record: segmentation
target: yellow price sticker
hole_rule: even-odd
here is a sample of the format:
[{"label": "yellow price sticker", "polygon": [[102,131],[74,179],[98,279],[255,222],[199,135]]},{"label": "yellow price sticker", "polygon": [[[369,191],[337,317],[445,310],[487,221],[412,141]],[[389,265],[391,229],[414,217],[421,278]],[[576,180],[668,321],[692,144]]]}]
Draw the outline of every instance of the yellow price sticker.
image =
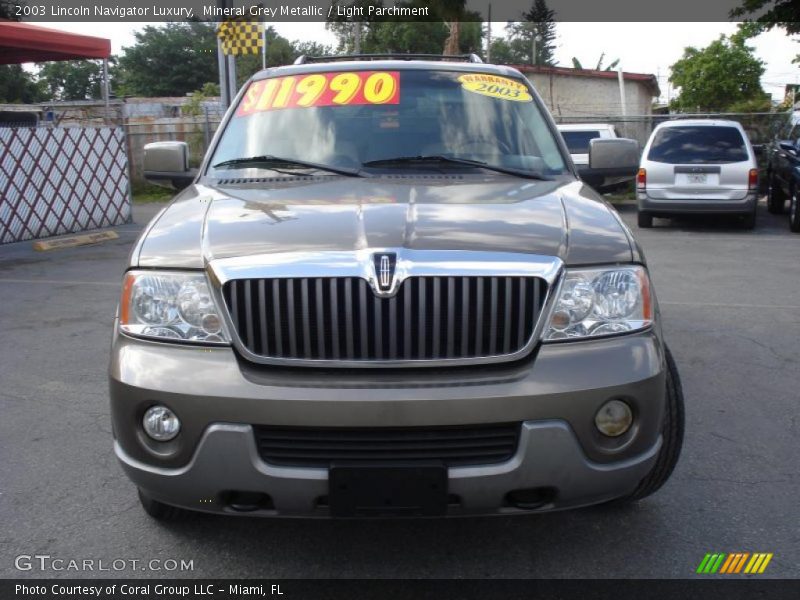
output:
[{"label": "yellow price sticker", "polygon": [[464,90],[490,97],[509,101],[524,102],[531,102],[532,98],[526,86],[520,82],[509,78],[486,74],[465,74],[458,78]]}]

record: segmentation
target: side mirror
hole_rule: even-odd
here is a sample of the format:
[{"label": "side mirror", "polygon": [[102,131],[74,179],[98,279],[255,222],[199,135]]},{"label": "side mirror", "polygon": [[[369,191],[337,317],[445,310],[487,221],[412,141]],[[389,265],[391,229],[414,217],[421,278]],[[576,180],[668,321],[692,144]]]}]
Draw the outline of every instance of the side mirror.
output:
[{"label": "side mirror", "polygon": [[197,174],[196,169],[189,169],[189,158],[188,145],[184,142],[171,141],[167,142],[156,142],[145,144],[144,149],[143,165],[145,179],[154,184],[179,190],[183,189],[191,185]]},{"label": "side mirror", "polygon": [[623,138],[596,138],[589,141],[589,167],[580,170],[581,179],[590,185],[597,186],[602,185],[604,180],[609,177],[635,177],[639,167],[640,149],[637,140]]},{"label": "side mirror", "polygon": [[791,141],[787,140],[778,142],[779,148],[785,151],[790,152],[796,154],[798,153],[798,146]]}]

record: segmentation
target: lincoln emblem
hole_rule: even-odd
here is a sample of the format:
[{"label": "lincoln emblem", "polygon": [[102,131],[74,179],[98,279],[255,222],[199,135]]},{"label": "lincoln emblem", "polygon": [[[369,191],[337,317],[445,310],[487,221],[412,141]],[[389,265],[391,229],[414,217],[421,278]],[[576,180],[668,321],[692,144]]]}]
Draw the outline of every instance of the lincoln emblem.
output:
[{"label": "lincoln emblem", "polygon": [[378,253],[373,256],[373,260],[377,282],[377,290],[380,292],[388,292],[392,287],[394,277],[396,262],[396,255],[393,253]]}]

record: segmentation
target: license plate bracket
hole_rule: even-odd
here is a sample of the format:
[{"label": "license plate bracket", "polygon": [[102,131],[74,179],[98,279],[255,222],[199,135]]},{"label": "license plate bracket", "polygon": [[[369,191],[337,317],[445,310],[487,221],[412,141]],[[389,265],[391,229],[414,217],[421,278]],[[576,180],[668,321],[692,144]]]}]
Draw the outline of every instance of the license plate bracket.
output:
[{"label": "license plate bracket", "polygon": [[434,461],[414,465],[390,463],[365,465],[342,462],[332,464],[329,473],[329,503],[331,514],[338,517],[375,516],[440,516],[445,514],[448,500],[447,479],[447,468],[442,462]]}]

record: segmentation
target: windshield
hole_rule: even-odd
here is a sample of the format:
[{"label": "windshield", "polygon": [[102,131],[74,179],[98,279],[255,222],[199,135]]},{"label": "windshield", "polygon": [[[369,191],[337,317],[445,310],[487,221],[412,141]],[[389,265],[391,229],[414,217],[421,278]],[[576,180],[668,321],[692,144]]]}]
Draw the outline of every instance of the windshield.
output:
[{"label": "windshield", "polygon": [[327,72],[274,78],[251,82],[224,133],[210,162],[210,174],[218,176],[233,169],[274,167],[256,162],[230,164],[237,159],[267,156],[350,169],[357,168],[369,173],[394,172],[398,169],[436,170],[473,169],[477,167],[453,162],[406,162],[367,164],[390,159],[416,157],[443,157],[458,158],[546,176],[564,173],[566,167],[553,134],[539,107],[522,81],[485,74],[445,71],[400,70],[382,71]]},{"label": "windshield", "polygon": [[656,135],[647,158],[652,161],[673,164],[728,163],[745,161],[749,159],[744,140],[738,128],[727,126],[678,126],[661,128]]}]

